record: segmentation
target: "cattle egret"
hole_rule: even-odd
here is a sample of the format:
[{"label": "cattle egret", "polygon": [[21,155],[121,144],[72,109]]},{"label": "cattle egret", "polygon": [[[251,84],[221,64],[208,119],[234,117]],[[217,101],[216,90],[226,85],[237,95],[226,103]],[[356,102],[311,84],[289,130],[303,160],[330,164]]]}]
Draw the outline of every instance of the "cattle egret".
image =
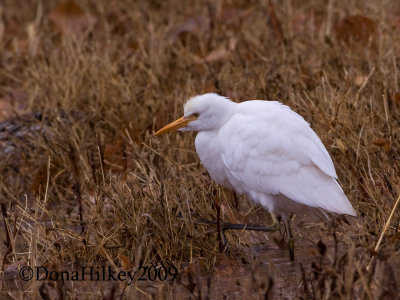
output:
[{"label": "cattle egret", "polygon": [[197,131],[195,146],[200,159],[212,178],[219,184],[233,189],[240,194],[245,194],[254,202],[261,205],[270,212],[274,222],[270,229],[280,229],[276,216],[280,216],[284,222],[291,259],[294,259],[294,243],[290,228],[290,214],[303,214],[311,211],[328,216],[325,212],[355,216],[356,213],[337,181],[337,175],[331,157],[317,135],[303,118],[288,107],[276,101],[253,100],[237,103],[214,93],[209,93],[190,98],[184,106],[184,116],[157,131],[156,136],[173,130],[186,131]]}]

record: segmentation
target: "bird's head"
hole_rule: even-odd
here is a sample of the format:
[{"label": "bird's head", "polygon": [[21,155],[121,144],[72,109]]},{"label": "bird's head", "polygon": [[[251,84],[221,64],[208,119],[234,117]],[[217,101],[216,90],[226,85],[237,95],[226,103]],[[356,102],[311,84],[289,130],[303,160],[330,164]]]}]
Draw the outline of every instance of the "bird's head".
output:
[{"label": "bird's head", "polygon": [[155,133],[158,135],[174,130],[187,131],[203,131],[219,129],[229,118],[233,112],[235,104],[230,99],[214,93],[209,93],[197,96],[196,96],[189,99],[184,106],[184,116],[167,125]]}]

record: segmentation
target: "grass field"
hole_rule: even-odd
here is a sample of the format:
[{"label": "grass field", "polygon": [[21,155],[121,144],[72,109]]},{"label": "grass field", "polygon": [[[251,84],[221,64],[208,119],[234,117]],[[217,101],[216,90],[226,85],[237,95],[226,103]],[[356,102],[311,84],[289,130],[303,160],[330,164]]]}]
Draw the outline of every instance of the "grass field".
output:
[{"label": "grass field", "polygon": [[[275,298],[330,299],[396,299],[400,293],[400,208],[394,209],[400,188],[400,1],[364,1],[231,0],[211,1],[46,1],[1,0],[0,5],[0,200],[2,212],[0,230],[0,296],[5,299],[43,298],[48,299],[118,298],[205,299]],[[279,100],[304,117],[320,137],[333,159],[342,187],[360,217],[345,224],[311,223],[301,218],[295,218],[296,263],[290,264],[279,233],[227,232],[228,250],[221,254],[214,228],[195,223],[201,218],[216,220],[218,211],[223,221],[268,224],[270,220],[267,213],[240,196],[216,186],[200,163],[194,148],[194,134],[177,133],[155,138],[154,131],[180,116],[187,98],[206,92],[217,92],[238,102],[250,99]],[[56,279],[22,281],[18,274],[22,268],[41,266],[58,272],[77,270],[83,266],[108,267],[121,271],[138,270],[141,265],[167,268],[167,274],[174,280],[120,281],[64,281]]]}]

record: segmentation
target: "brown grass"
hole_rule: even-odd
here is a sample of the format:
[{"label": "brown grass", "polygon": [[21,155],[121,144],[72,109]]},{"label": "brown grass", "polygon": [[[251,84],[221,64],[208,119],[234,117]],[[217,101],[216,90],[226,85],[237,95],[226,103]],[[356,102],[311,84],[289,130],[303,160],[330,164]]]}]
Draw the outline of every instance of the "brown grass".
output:
[{"label": "brown grass", "polygon": [[[84,297],[101,298],[103,294],[143,297],[217,297],[198,274],[216,272],[222,263],[215,234],[207,234],[208,227],[193,224],[198,215],[211,220],[216,220],[215,202],[217,189],[200,163],[194,149],[194,135],[178,133],[159,138],[153,137],[153,131],[182,114],[182,105],[188,97],[213,90],[240,102],[247,99],[278,99],[306,118],[321,138],[333,158],[341,184],[360,217],[350,226],[336,228],[319,226],[312,235],[301,226],[296,230],[296,242],[307,238],[318,252],[305,254],[304,273],[290,285],[302,287],[295,296],[306,298],[393,298],[400,290],[399,232],[400,218],[399,210],[394,211],[389,226],[388,220],[400,191],[400,101],[400,4],[396,1],[284,1],[252,1],[246,5],[238,1],[203,2],[153,1],[81,1],[77,9],[57,8],[58,1],[24,1],[6,0],[0,3],[0,103],[3,121],[0,125],[0,199],[3,211],[0,238],[6,243],[0,246],[1,297]],[[74,286],[60,282],[24,282],[13,278],[12,272],[25,265],[64,269],[87,265],[109,265],[119,268],[127,268],[155,264],[175,264],[181,275],[175,285],[161,283],[128,287],[109,283],[78,283]],[[229,249],[224,258],[237,267],[256,272],[253,248],[273,244],[267,236],[245,232],[227,233]],[[265,213],[239,197],[240,204],[238,209],[231,193],[225,190],[222,194],[223,219],[241,218],[237,211],[254,222],[266,221]],[[256,277],[247,292],[253,295],[269,294],[278,275],[264,278]],[[362,15],[369,19],[359,26],[344,18],[350,15]],[[321,238],[328,247],[327,253],[316,244]],[[385,226],[386,231],[378,249],[374,250]]]}]

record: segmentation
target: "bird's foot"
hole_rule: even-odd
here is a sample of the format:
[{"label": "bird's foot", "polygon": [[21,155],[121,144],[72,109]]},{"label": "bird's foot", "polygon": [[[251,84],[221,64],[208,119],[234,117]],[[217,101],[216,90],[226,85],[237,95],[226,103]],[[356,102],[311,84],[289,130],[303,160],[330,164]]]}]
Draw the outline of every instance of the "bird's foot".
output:
[{"label": "bird's foot", "polygon": [[[275,232],[280,230],[280,226],[279,223],[274,221],[271,226],[266,226],[251,224],[238,224],[234,223],[222,222],[219,224],[221,229],[221,231],[230,230],[245,230],[258,231],[271,232]],[[217,222],[210,221],[202,218],[199,219],[193,222],[200,225],[217,225]]]},{"label": "bird's foot", "polygon": [[[265,226],[253,224],[238,224],[225,222],[221,222],[219,225],[222,241],[222,245],[226,250],[227,242],[225,235],[225,231],[228,230],[245,230],[258,231],[271,232],[275,232],[280,230],[280,223],[274,220],[272,224],[269,226]],[[210,221],[202,218],[197,219],[199,220],[193,220],[193,223],[201,225],[211,226],[209,225],[216,226],[217,222]],[[215,229],[207,231],[206,234],[217,232],[218,230],[216,227]]]},{"label": "bird's foot", "polygon": [[224,230],[245,230],[258,231],[271,232],[275,232],[280,230],[280,227],[278,223],[274,223],[270,226],[265,226],[250,224],[243,224],[225,223],[221,223],[221,229]]}]

